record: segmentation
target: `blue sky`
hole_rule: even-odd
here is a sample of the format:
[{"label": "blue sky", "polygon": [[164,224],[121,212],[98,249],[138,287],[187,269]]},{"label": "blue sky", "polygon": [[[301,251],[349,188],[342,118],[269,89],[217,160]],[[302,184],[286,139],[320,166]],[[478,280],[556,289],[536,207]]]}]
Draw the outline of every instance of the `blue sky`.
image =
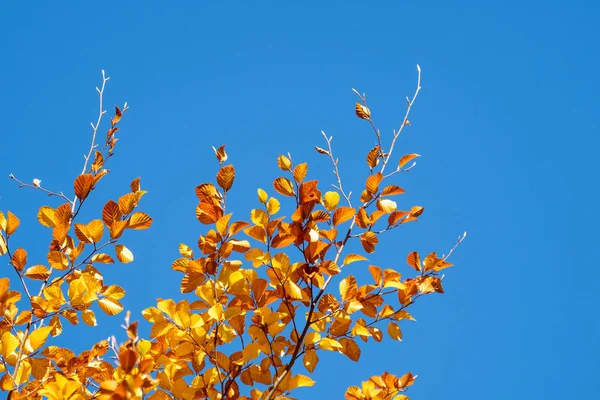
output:
[{"label": "blue sky", "polygon": [[[420,376],[409,394],[414,399],[576,398],[600,398],[596,374],[600,369],[599,277],[593,255],[597,245],[598,124],[597,117],[600,61],[597,50],[600,5],[594,1],[507,1],[501,2],[462,1],[302,2],[174,2],[110,2],[4,2],[0,5],[2,150],[0,165],[0,210],[12,210],[22,219],[19,242],[42,262],[49,233],[36,222],[35,211],[41,204],[54,204],[40,193],[18,189],[7,177],[11,172],[24,180],[39,177],[48,187],[69,190],[89,144],[89,122],[95,119],[101,68],[110,76],[106,104],[129,102],[116,157],[110,161],[111,174],[96,192],[87,210],[89,218],[97,218],[103,202],[126,192],[130,180],[140,175],[147,194],[141,208],[155,218],[154,226],[125,240],[137,258],[133,264],[108,266],[102,269],[107,281],[121,284],[128,291],[124,304],[136,316],[159,297],[178,297],[179,275],[169,269],[181,241],[193,245],[204,229],[194,218],[194,186],[214,178],[217,168],[210,146],[224,144],[238,172],[230,204],[241,219],[254,206],[257,185],[273,192],[270,181],[277,176],[276,155],[290,151],[296,161],[309,161],[309,173],[330,167],[312,148],[323,145],[320,129],[333,136],[343,175],[358,188],[365,153],[374,143],[368,125],[354,116],[352,87],[367,93],[378,126],[388,134],[402,121],[406,97],[414,91],[417,62],[423,69],[423,88],[411,118],[412,125],[401,138],[398,151],[422,153],[417,167],[397,180],[408,192],[400,204],[425,206],[422,220],[386,237],[371,262],[408,271],[404,259],[411,250],[446,252],[465,229],[470,234],[451,259],[456,266],[446,272],[445,295],[426,298],[412,309],[418,323],[403,323],[404,341],[364,346],[360,367],[338,355],[325,356],[316,372],[318,398],[341,398],[346,387],[385,370],[400,374],[410,370]],[[82,349],[119,328],[123,318],[102,319],[96,329],[82,327],[72,346]],[[329,175],[316,172],[316,176],[333,182]]]}]

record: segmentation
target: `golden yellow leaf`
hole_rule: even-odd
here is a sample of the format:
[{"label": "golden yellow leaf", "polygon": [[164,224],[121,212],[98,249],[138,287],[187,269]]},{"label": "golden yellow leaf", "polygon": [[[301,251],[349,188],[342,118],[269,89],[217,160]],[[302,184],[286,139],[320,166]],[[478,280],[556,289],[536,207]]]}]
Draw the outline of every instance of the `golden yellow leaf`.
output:
[{"label": "golden yellow leaf", "polygon": [[16,350],[20,343],[18,338],[13,335],[8,331],[6,331],[1,335],[0,351],[0,355],[5,359]]},{"label": "golden yellow leaf", "polygon": [[146,214],[142,212],[136,212],[132,214],[128,220],[127,227],[128,228],[136,230],[142,230],[147,229],[151,226],[153,221],[151,217]]},{"label": "golden yellow leaf", "polygon": [[291,162],[288,157],[284,156],[285,155],[280,155],[277,160],[278,167],[283,170],[286,171],[290,171],[291,169]]},{"label": "golden yellow leaf", "polygon": [[1,233],[0,235],[0,256],[1,256],[7,253],[8,250],[6,242],[3,235]]},{"label": "golden yellow leaf", "polygon": [[340,282],[339,287],[341,297],[343,301],[347,301],[351,300],[355,298],[357,294],[357,289],[358,289],[356,280],[353,275],[349,275],[344,279]]},{"label": "golden yellow leaf", "polygon": [[374,279],[376,284],[379,286],[383,283],[383,274],[382,269],[374,265],[370,265],[369,267],[369,271]]},{"label": "golden yellow leaf", "polygon": [[332,222],[334,226],[336,226],[349,220],[353,218],[355,214],[356,210],[354,208],[342,206],[335,210],[335,211],[332,217]]},{"label": "golden yellow leaf", "polygon": [[331,191],[329,191],[325,193],[323,200],[323,204],[326,209],[331,212],[333,210],[337,207],[338,203],[339,203],[340,197],[339,193]]},{"label": "golden yellow leaf", "polygon": [[413,206],[410,212],[412,217],[416,217],[420,216],[423,212],[424,211],[424,207],[420,206]]},{"label": "golden yellow leaf", "polygon": [[20,224],[20,221],[12,212],[8,211],[7,215],[6,226],[5,230],[7,235],[9,236],[11,235],[16,231]]},{"label": "golden yellow leaf", "polygon": [[389,215],[388,220],[388,226],[392,226],[394,225],[403,218],[404,218],[410,213],[406,211],[394,211]]},{"label": "golden yellow leaf", "polygon": [[228,228],[229,221],[232,215],[232,213],[223,216],[218,219],[216,223],[216,228],[220,235],[224,237],[226,235]]},{"label": "golden yellow leaf", "polygon": [[218,185],[226,192],[230,190],[233,184],[235,176],[235,171],[233,165],[228,165],[221,168],[218,173],[216,178]]},{"label": "golden yellow leaf", "polygon": [[260,188],[257,190],[259,202],[263,204],[265,204],[267,200],[268,196],[266,192],[262,189]]},{"label": "golden yellow leaf", "polygon": [[311,349],[307,349],[303,357],[303,364],[307,371],[311,373],[314,372],[319,360],[318,356],[315,350]]},{"label": "golden yellow leaf", "polygon": [[89,309],[82,311],[82,319],[84,323],[90,326],[96,326],[97,324],[95,315],[93,311]]},{"label": "golden yellow leaf", "polygon": [[55,214],[55,210],[52,208],[48,206],[41,206],[38,212],[37,218],[41,225],[48,227],[54,227],[56,224]]},{"label": "golden yellow leaf", "polygon": [[33,351],[37,350],[43,346],[46,340],[52,329],[52,327],[48,326],[43,327],[39,328],[30,333],[29,338],[29,343]]},{"label": "golden yellow leaf", "polygon": [[292,197],[295,195],[293,183],[286,178],[284,177],[279,177],[274,180],[273,185],[274,189],[279,193],[286,196]]},{"label": "golden yellow leaf", "polygon": [[135,208],[137,205],[137,198],[135,194],[133,193],[127,193],[119,198],[118,202],[119,212],[124,215],[130,214]]},{"label": "golden yellow leaf", "polygon": [[102,221],[100,220],[91,220],[87,225],[87,232],[88,236],[94,244],[100,242],[104,234],[104,225]]},{"label": "golden yellow leaf", "polygon": [[32,369],[31,365],[28,360],[24,360],[20,363],[18,371],[16,371],[14,380],[16,384],[17,385],[21,385],[29,380],[29,378],[31,374]]},{"label": "golden yellow leaf", "polygon": [[129,263],[133,261],[134,260],[134,256],[132,252],[125,246],[120,244],[116,244],[118,245],[115,245],[115,250],[117,257],[118,260],[123,263]]},{"label": "golden yellow leaf", "polygon": [[47,255],[47,259],[50,266],[54,269],[61,270],[65,270],[69,267],[69,263],[67,258],[65,254],[60,251],[50,251]]},{"label": "golden yellow leaf", "polygon": [[319,348],[323,350],[334,351],[338,351],[342,349],[343,349],[343,347],[337,340],[330,338],[325,337],[320,340],[319,344]]},{"label": "golden yellow leaf", "polygon": [[75,179],[74,184],[74,188],[75,194],[79,200],[85,200],[88,196],[90,192],[93,188],[94,183],[94,179],[93,175],[89,174],[82,174]]},{"label": "golden yellow leaf", "polygon": [[357,261],[367,260],[367,258],[361,255],[355,254],[348,254],[345,258],[343,264],[346,265],[350,264]]},{"label": "golden yellow leaf", "polygon": [[27,262],[27,253],[24,249],[20,248],[17,248],[12,255],[11,263],[18,271],[22,271]]},{"label": "golden yellow leaf", "polygon": [[370,112],[369,108],[363,105],[358,102],[356,102],[355,107],[355,111],[357,116],[362,119],[369,120],[370,120]]},{"label": "golden yellow leaf", "polygon": [[193,250],[188,246],[186,244],[180,243],[179,246],[179,251],[182,257],[189,258],[193,258],[194,256]]},{"label": "golden yellow leaf", "polygon": [[0,212],[0,231],[5,231],[6,229],[7,221],[4,215],[4,213]]},{"label": "golden yellow leaf", "polygon": [[113,264],[114,262],[113,258],[109,255],[104,253],[97,253],[91,258],[91,262],[103,263],[104,264]]},{"label": "golden yellow leaf", "polygon": [[[51,361],[46,358],[30,358],[31,365],[32,369],[32,374],[34,378],[38,380],[42,380],[46,375],[49,370],[51,365]],[[60,397],[54,397],[57,399]]]},{"label": "golden yellow leaf", "polygon": [[289,380],[287,387],[288,390],[292,390],[299,387],[310,387],[314,385],[315,383],[316,382],[309,377],[302,375],[296,375]]},{"label": "golden yellow leaf", "polygon": [[142,357],[149,352],[152,346],[152,342],[149,341],[144,339],[142,339],[138,341],[137,348],[140,355]]},{"label": "golden yellow leaf", "polygon": [[415,153],[411,154],[409,154],[402,156],[399,162],[399,168],[401,168],[404,166],[409,162],[415,158],[420,157],[420,155]]},{"label": "golden yellow leaf", "polygon": [[293,174],[294,179],[297,183],[301,183],[305,178],[307,174],[308,170],[308,166],[307,163],[302,163],[297,165],[294,169]]},{"label": "golden yellow leaf", "polygon": [[34,280],[41,280],[41,281],[45,280],[49,277],[51,273],[49,269],[42,265],[37,265],[30,267],[24,272],[24,276]]},{"label": "golden yellow leaf", "polygon": [[106,314],[111,315],[115,315],[119,313],[123,310],[123,307],[119,301],[109,298],[105,298],[97,301],[99,306]]},{"label": "golden yellow leaf", "polygon": [[275,198],[270,198],[267,203],[266,205],[267,207],[267,212],[271,215],[275,215],[280,209],[280,202]]},{"label": "golden yellow leaf", "polygon": [[388,333],[392,339],[401,341],[402,339],[402,333],[400,329],[399,325],[394,322],[390,322],[388,325]]}]

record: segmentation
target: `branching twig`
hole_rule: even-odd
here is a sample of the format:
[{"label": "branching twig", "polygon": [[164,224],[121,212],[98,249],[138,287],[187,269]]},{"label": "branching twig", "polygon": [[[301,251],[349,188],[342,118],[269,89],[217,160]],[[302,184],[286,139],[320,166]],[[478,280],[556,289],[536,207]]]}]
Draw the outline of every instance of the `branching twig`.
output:
[{"label": "branching twig", "polygon": [[338,185],[331,185],[340,191],[346,200],[349,206],[352,207],[350,198],[352,193],[350,191],[347,195],[343,190],[341,178],[338,167],[338,161],[340,160],[334,158],[331,145],[331,142],[333,138],[332,136],[328,138],[325,132],[321,131],[321,132],[327,143],[328,147],[328,154],[334,166],[334,173],[337,179]]},{"label": "branching twig", "polygon": [[417,65],[418,76],[417,87],[412,99],[407,99],[408,106],[403,120],[401,125],[398,130],[394,132],[394,134],[390,149],[386,157],[384,158],[381,170],[382,175],[389,161],[393,151],[396,142],[402,131],[405,126],[409,124],[408,118],[412,107],[421,89],[421,70],[419,65]]},{"label": "branching twig", "polygon": [[36,184],[35,179],[33,184],[27,184],[23,182],[18,179],[11,173],[8,178],[15,180],[18,184],[19,182],[20,188],[25,187],[27,187],[40,190],[46,193],[50,196],[60,197],[64,199],[68,202],[72,204],[74,202],[68,198],[62,191],[57,193],[58,192],[54,192],[42,187],[38,181]]}]

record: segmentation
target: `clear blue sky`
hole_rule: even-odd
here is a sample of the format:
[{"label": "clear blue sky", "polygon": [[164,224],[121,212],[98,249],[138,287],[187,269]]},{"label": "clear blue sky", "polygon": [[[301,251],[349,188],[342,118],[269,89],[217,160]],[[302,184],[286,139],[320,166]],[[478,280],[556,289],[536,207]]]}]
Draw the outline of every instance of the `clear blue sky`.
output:
[{"label": "clear blue sky", "polygon": [[[34,209],[51,201],[40,193],[18,189],[7,177],[10,172],[27,181],[36,176],[50,187],[68,189],[79,170],[89,141],[89,122],[96,117],[96,92],[102,68],[111,76],[106,99],[109,105],[128,101],[131,108],[123,122],[117,157],[110,161],[111,175],[94,194],[96,211],[106,199],[125,193],[132,178],[142,176],[142,186],[149,191],[141,207],[155,218],[153,229],[133,235],[126,242],[137,257],[134,264],[106,266],[103,271],[108,282],[120,282],[127,291],[124,305],[136,315],[159,297],[178,297],[179,275],[169,269],[180,241],[193,245],[204,228],[194,219],[194,186],[213,178],[217,168],[210,145],[225,144],[238,172],[232,205],[241,215],[254,206],[256,185],[273,191],[269,181],[278,174],[275,157],[290,150],[296,161],[309,161],[312,171],[328,165],[311,148],[322,143],[320,129],[332,134],[343,172],[350,180],[372,142],[368,125],[354,116],[352,86],[368,94],[379,128],[388,133],[401,122],[406,96],[414,91],[417,62],[423,69],[423,89],[399,149],[424,155],[414,170],[400,177],[399,184],[407,189],[402,205],[422,204],[426,211],[418,224],[409,225],[385,239],[372,263],[408,270],[404,260],[409,250],[446,252],[465,229],[470,235],[451,260],[457,265],[446,273],[445,296],[430,296],[412,309],[418,323],[403,323],[404,341],[365,346],[360,367],[337,354],[324,357],[316,373],[318,391],[311,398],[341,398],[346,387],[385,370],[399,374],[411,370],[420,376],[410,394],[413,399],[600,398],[597,374],[600,369],[599,275],[594,254],[598,251],[598,105],[600,60],[598,50],[600,7],[596,1],[472,1],[295,2],[172,2],[4,2],[0,5],[1,95],[0,210],[13,210],[22,220],[20,244],[30,250],[32,262],[42,263],[49,233],[36,222]],[[101,319],[96,329],[82,327],[72,346],[81,349],[117,330],[123,318]]]}]

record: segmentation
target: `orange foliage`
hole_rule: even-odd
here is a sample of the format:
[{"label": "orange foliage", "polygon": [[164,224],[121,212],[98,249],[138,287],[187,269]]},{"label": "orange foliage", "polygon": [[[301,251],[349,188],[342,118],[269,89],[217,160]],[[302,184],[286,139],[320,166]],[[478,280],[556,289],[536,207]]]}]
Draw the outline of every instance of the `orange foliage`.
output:
[{"label": "orange foliage", "polygon": [[[225,211],[227,195],[235,182],[235,169],[228,161],[225,146],[213,148],[219,165],[214,184],[206,182],[196,187],[197,202],[196,217],[207,228],[195,247],[181,244],[172,268],[182,274],[180,289],[190,297],[184,300],[158,299],[157,304],[144,310],[143,317],[151,328],[150,338],[138,337],[138,323],[125,318],[126,340],[121,344],[102,340],[80,354],[52,345],[52,338],[62,334],[64,323],[97,325],[95,311],[116,315],[123,311],[124,288],[104,281],[101,264],[133,262],[134,255],[123,242],[133,230],[150,229],[153,218],[138,209],[144,195],[139,178],[133,180],[127,193],[106,202],[95,220],[87,221],[78,217],[81,207],[107,173],[105,165],[113,155],[119,124],[128,108],[116,108],[101,151],[94,151],[102,113],[93,129],[92,144],[81,174],[74,179],[73,198],[45,189],[37,178],[31,186],[11,177],[21,184],[62,199],[58,206],[41,206],[36,215],[41,225],[51,229],[46,265],[28,265],[27,250],[15,247],[20,220],[10,212],[0,214],[0,255],[8,255],[17,279],[0,278],[0,389],[10,392],[10,398],[89,399],[289,399],[294,389],[315,384],[309,375],[317,369],[320,351],[338,352],[358,363],[361,355],[360,342],[381,341],[386,334],[394,340],[403,340],[399,321],[413,319],[407,310],[421,295],[443,292],[441,270],[452,265],[434,252],[422,259],[416,251],[409,254],[406,262],[417,274],[407,278],[394,269],[365,264],[373,280],[360,283],[347,268],[351,263],[367,261],[366,254],[375,252],[381,235],[419,218],[424,208],[417,206],[402,212],[390,197],[406,192],[389,180],[419,154],[402,155],[395,171],[385,173],[399,134],[408,123],[408,113],[420,89],[420,80],[399,130],[394,132],[391,147],[385,152],[364,96],[354,106],[358,117],[371,123],[379,145],[367,153],[366,178],[358,187],[363,192],[355,203],[343,188],[330,140],[326,135],[327,149],[316,147],[317,152],[331,158],[336,178],[335,191],[324,191],[317,180],[308,180],[308,163],[294,164],[290,155],[280,155],[276,162],[285,175],[274,179],[273,190],[279,195],[293,198],[296,206],[283,218],[279,199],[258,188],[258,201],[248,220],[238,220]],[[403,393],[415,381],[411,372],[399,378],[385,372],[345,391],[346,399],[408,399]],[[364,254],[348,253],[345,249],[351,239],[361,243]],[[103,74],[101,101],[106,80]]]}]

